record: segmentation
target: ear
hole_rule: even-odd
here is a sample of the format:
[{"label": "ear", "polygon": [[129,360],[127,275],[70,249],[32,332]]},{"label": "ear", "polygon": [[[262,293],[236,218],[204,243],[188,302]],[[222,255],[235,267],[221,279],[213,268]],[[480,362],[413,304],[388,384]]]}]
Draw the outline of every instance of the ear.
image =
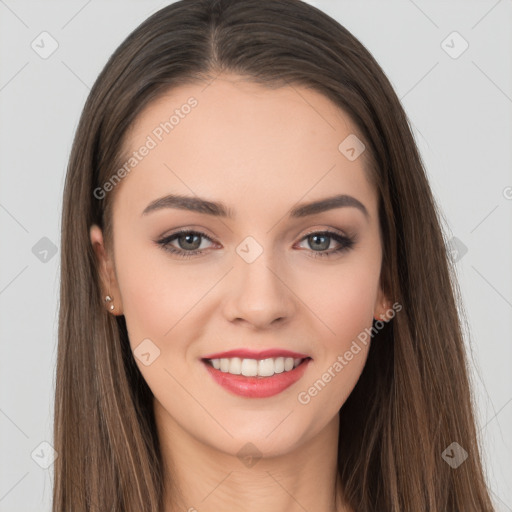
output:
[{"label": "ear", "polygon": [[[90,240],[97,258],[99,275],[101,283],[102,295],[102,300],[107,311],[115,315],[122,315],[123,312],[121,296],[114,268],[114,263],[105,248],[102,231],[99,226],[93,224],[90,229]],[[113,300],[109,301],[105,300],[108,295]],[[110,309],[113,304],[114,308]]]},{"label": "ear", "polygon": [[385,313],[391,308],[391,303],[383,291],[381,286],[379,289],[376,300],[374,306],[374,319],[380,319],[385,322],[389,319],[388,316],[389,314]]}]

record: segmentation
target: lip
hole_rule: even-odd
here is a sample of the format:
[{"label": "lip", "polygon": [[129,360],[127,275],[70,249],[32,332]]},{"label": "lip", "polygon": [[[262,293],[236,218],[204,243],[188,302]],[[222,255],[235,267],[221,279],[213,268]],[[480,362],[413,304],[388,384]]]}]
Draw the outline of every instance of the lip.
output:
[{"label": "lip", "polygon": [[262,351],[255,351],[248,349],[235,349],[224,352],[215,353],[204,356],[202,359],[214,359],[238,357],[242,359],[254,359],[259,360],[269,358],[284,357],[288,357],[304,359],[311,357],[306,354],[299,353],[282,349],[275,348],[273,349],[269,349]]},{"label": "lip", "polygon": [[[248,398],[267,398],[278,394],[294,384],[303,376],[311,359],[310,357],[306,356],[307,358],[300,364],[292,370],[276,374],[270,377],[248,377],[241,375],[235,375],[216,369],[204,360],[202,362],[214,381],[228,391],[236,395]],[[238,354],[241,351],[232,351]],[[268,351],[259,354],[266,354],[270,351]],[[216,359],[217,357],[208,358],[207,359]],[[236,355],[229,357],[239,357]],[[246,356],[246,358],[256,358]],[[229,353],[225,351],[224,355]],[[278,353],[282,354],[283,350]]]}]

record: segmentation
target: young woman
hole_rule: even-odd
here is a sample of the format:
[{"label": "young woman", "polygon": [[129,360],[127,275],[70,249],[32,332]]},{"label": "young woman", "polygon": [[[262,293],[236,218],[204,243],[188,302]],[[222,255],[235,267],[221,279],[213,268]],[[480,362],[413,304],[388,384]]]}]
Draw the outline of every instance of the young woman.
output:
[{"label": "young woman", "polygon": [[493,510],[482,471],[457,302],[458,294],[442,234],[437,208],[403,109],[383,71],[362,44],[333,19],[312,6],[296,0],[183,0],[165,7],[141,24],[115,51],[91,90],[78,126],[66,178],[62,220],[61,298],[55,414],[55,461],[54,511],[208,511],[479,512]]}]

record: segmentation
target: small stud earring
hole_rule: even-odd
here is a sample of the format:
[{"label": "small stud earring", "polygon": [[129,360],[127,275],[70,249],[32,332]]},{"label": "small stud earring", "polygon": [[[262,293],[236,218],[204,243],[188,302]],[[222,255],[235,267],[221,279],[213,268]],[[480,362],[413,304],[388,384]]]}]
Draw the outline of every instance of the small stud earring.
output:
[{"label": "small stud earring", "polygon": [[[105,302],[108,303],[112,302],[112,298],[108,295],[105,298]],[[114,304],[110,304],[109,308],[110,310],[114,310]]]}]

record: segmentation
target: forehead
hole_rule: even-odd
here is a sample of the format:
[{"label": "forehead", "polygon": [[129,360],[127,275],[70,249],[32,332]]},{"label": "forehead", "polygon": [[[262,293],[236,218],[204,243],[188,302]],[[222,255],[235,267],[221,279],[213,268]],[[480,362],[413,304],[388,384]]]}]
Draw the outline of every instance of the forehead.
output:
[{"label": "forehead", "polygon": [[124,144],[124,163],[131,159],[130,171],[122,183],[123,195],[130,204],[141,207],[165,193],[178,193],[213,198],[231,204],[237,203],[236,209],[254,209],[254,201],[259,198],[291,206],[294,202],[317,199],[336,192],[354,195],[363,200],[373,217],[376,207],[375,193],[366,177],[366,156],[364,150],[359,158],[350,161],[340,148],[340,143],[355,136],[362,139],[358,129],[341,109],[319,92],[297,85],[271,89],[234,75],[221,75],[208,84],[203,82],[176,87],[148,105],[139,115],[128,132]]}]

